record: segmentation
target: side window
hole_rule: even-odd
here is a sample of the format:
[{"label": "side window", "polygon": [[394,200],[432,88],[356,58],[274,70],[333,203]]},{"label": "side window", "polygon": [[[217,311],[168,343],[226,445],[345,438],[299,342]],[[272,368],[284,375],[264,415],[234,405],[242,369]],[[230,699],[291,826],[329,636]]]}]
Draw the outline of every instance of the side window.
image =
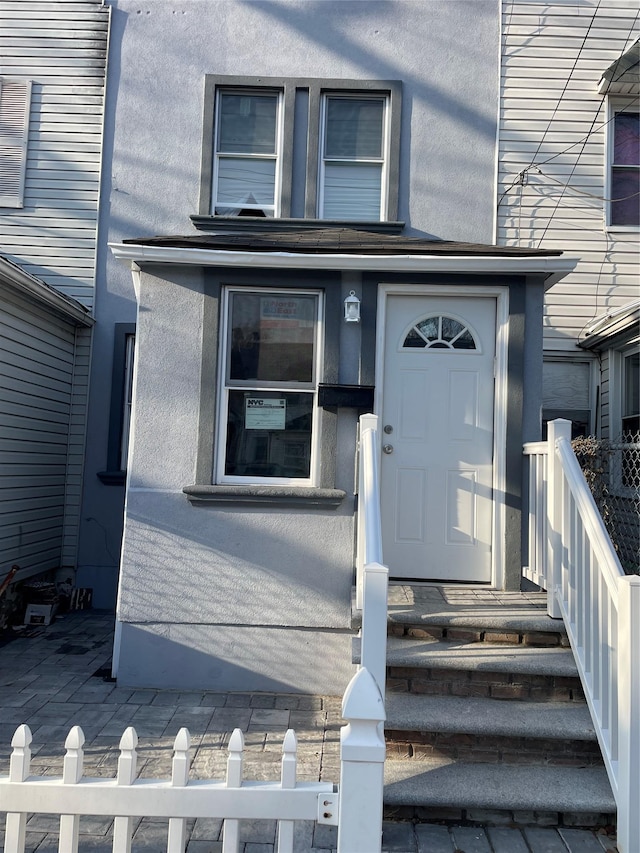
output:
[{"label": "side window", "polygon": [[387,176],[387,123],[388,97],[334,94],[325,94],[323,98],[319,168],[319,217],[325,219],[350,220],[378,220],[384,218]]},{"label": "side window", "polygon": [[0,77],[0,207],[22,208],[24,201],[24,185],[26,169],[28,133],[31,90],[31,81],[15,78]]},{"label": "side window", "polygon": [[257,483],[315,485],[317,461],[317,389],[319,377],[319,334],[322,307],[321,294],[313,292],[229,289],[225,292],[224,309],[225,315],[222,358],[222,373],[218,443],[217,482],[230,483]]},{"label": "side window", "polygon": [[214,165],[213,171],[212,210],[214,214],[232,216],[244,215],[276,217],[280,215],[279,192],[281,164],[279,154],[281,147],[281,94],[275,91],[243,91],[219,89],[216,96]]},{"label": "side window", "polygon": [[623,357],[622,364],[622,405],[621,409],[622,419],[622,434],[635,434],[640,432],[640,351],[636,351]]},{"label": "side window", "polygon": [[132,404],[134,362],[135,352],[135,324],[117,323],[114,330],[114,348],[107,453],[107,470],[98,473],[99,479],[107,485],[116,485],[123,484],[126,476]]},{"label": "side window", "polygon": [[608,224],[612,227],[627,227],[637,229],[640,225],[640,114],[637,109],[614,110],[609,131],[608,161],[609,165],[608,186]]}]

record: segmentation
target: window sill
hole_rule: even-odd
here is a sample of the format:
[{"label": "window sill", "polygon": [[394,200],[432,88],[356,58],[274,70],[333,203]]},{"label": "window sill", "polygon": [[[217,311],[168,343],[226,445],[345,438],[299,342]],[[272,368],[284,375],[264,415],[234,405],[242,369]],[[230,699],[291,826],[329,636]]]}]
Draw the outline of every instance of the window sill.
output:
[{"label": "window sill", "polygon": [[361,231],[390,234],[400,234],[406,224],[402,221],[359,221],[347,220],[343,221],[315,219],[235,216],[203,215],[191,215],[191,219],[195,227],[200,231],[229,233],[248,232],[274,232],[348,228]]},{"label": "window sill", "polygon": [[183,490],[189,501],[195,504],[210,503],[229,503],[251,505],[263,505],[268,504],[280,506],[335,508],[339,506],[346,496],[346,492],[336,489],[291,486],[201,485],[184,486]]},{"label": "window sill", "polygon": [[124,485],[126,480],[126,471],[116,471],[109,470],[105,471],[97,472],[97,476],[104,485]]}]

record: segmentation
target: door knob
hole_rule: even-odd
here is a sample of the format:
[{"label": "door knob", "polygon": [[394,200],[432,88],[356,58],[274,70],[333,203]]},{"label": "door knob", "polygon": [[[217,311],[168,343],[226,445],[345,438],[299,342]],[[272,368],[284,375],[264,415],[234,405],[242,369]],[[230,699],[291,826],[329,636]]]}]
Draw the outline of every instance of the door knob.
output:
[{"label": "door knob", "polygon": [[385,434],[391,434],[393,431],[393,426],[389,424],[388,424],[384,426],[383,430]]},{"label": "door knob", "polygon": [[392,453],[393,453],[393,446],[389,444],[385,444],[382,449],[384,453],[388,455]]}]

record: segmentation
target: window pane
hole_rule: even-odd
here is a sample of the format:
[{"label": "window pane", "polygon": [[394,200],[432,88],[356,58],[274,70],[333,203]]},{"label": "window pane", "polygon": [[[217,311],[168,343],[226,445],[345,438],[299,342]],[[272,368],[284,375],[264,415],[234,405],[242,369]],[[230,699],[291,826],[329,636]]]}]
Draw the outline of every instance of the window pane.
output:
[{"label": "window pane", "polygon": [[313,394],[307,393],[271,392],[230,390],[226,448],[225,474],[235,476],[299,478],[309,478],[310,473]]},{"label": "window pane", "polygon": [[624,363],[624,389],[623,416],[626,417],[640,414],[640,353],[635,353],[625,358]]},{"label": "window pane", "polygon": [[450,341],[464,330],[464,327],[458,321],[448,317],[442,316],[442,339],[446,341]]},{"label": "window pane", "polygon": [[417,324],[417,327],[426,338],[430,340],[436,340],[439,336],[439,321],[437,317],[432,317],[424,320]]},{"label": "window pane", "polygon": [[640,113],[616,113],[614,121],[614,165],[640,165]]},{"label": "window pane", "polygon": [[328,97],[327,103],[324,157],[335,159],[381,158],[382,154],[384,99],[367,99]]},{"label": "window pane", "polygon": [[268,154],[275,154],[278,95],[265,95],[221,93],[219,97],[219,106],[217,128],[218,135],[217,152]]},{"label": "window pane", "polygon": [[249,204],[267,205],[272,206],[274,202],[276,161],[271,159],[222,157],[218,162],[218,177],[217,204],[235,206]]},{"label": "window pane", "polygon": [[357,219],[380,220],[380,203],[382,172],[382,166],[373,164],[345,164],[327,163],[324,172],[324,195],[323,218],[352,220]]},{"label": "window pane", "polygon": [[620,200],[611,202],[611,224],[616,225],[623,225],[636,226],[640,225],[640,169],[614,169],[612,170],[611,193],[611,198]]},{"label": "window pane", "polygon": [[317,296],[289,295],[285,293],[263,295],[256,293],[231,293],[231,338],[229,364],[229,378],[233,381],[279,381],[312,382],[314,378],[314,342],[317,311]]}]

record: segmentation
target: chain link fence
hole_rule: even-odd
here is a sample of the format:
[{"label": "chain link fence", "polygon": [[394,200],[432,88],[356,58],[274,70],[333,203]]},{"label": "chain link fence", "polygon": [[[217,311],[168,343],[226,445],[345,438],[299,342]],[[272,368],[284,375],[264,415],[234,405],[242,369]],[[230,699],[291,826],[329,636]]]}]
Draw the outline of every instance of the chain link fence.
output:
[{"label": "chain link fence", "polygon": [[640,433],[627,433],[616,439],[598,439],[593,436],[574,439],[572,445],[615,548],[623,568],[627,574],[640,574]]}]

